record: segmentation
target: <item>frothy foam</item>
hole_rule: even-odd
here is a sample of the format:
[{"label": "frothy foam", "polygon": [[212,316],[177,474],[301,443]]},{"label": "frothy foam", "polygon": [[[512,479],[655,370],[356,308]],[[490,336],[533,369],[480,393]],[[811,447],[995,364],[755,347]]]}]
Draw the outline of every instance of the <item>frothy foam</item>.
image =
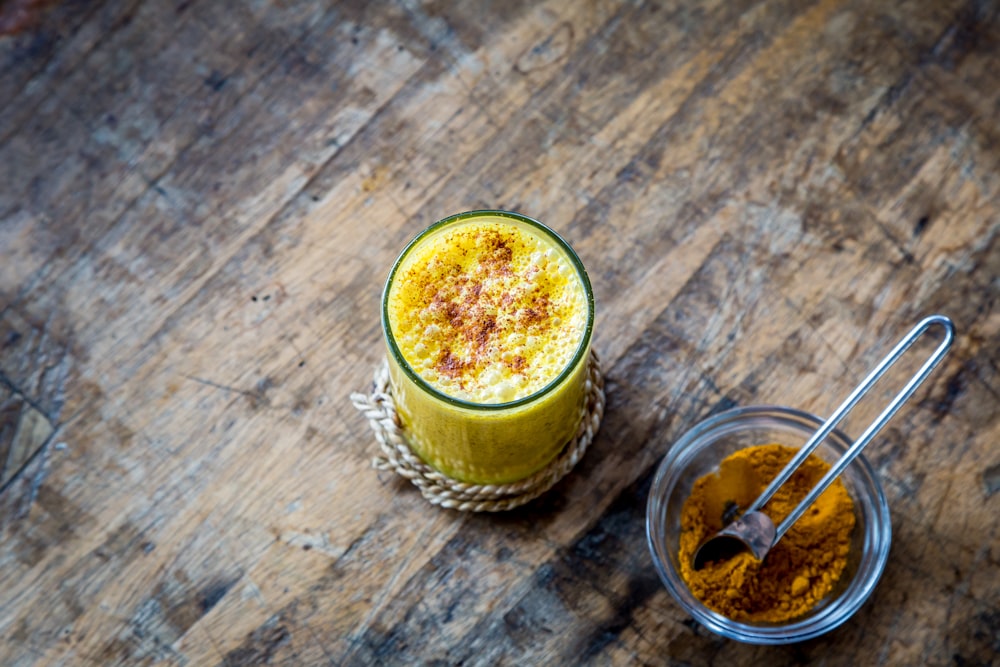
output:
[{"label": "frothy foam", "polygon": [[546,239],[513,224],[488,218],[473,220],[424,239],[408,253],[393,279],[387,302],[389,326],[403,357],[427,383],[449,396],[479,403],[504,403],[528,396],[542,389],[571,363],[586,329],[588,306],[585,290],[572,264]]}]

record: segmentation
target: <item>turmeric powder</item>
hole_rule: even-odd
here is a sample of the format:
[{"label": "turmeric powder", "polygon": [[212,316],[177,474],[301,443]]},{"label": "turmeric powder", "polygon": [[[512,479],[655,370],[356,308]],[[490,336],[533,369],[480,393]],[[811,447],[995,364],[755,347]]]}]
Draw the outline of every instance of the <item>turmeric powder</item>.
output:
[{"label": "turmeric powder", "polygon": [[[840,479],[836,480],[789,529],[761,563],[749,553],[741,553],[729,559],[710,562],[701,570],[694,571],[691,558],[699,545],[731,521],[741,508],[747,508],[796,453],[795,449],[776,443],[743,449],[726,458],[720,465],[718,472],[706,475],[697,480],[682,509],[679,559],[683,578],[694,596],[711,609],[733,620],[744,622],[784,622],[805,614],[831,592],[845,569],[855,520],[852,501]],[[806,495],[829,469],[830,465],[811,454],[762,509],[777,525]]]}]

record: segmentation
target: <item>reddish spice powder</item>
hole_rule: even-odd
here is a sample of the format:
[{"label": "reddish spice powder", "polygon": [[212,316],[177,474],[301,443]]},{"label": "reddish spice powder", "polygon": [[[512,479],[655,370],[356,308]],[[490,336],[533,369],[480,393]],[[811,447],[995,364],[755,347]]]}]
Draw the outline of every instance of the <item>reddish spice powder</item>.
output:
[{"label": "reddish spice powder", "polygon": [[510,373],[528,377],[533,371],[525,357],[519,354],[499,354],[508,348],[507,336],[514,333],[545,339],[553,326],[551,322],[560,308],[551,302],[546,291],[552,288],[538,265],[517,254],[525,251],[516,234],[494,229],[480,229],[462,237],[455,246],[462,246],[460,259],[446,259],[433,265],[433,271],[415,272],[409,276],[424,305],[425,325],[439,327],[439,333],[431,334],[440,341],[431,366],[442,376],[456,381],[465,389],[465,379],[472,381],[489,364],[503,364]]}]

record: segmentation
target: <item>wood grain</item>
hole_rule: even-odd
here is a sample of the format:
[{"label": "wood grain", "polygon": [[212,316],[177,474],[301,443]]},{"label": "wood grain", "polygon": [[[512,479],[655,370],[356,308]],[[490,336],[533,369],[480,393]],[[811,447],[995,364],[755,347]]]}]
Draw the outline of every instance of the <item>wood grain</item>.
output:
[{"label": "wood grain", "polygon": [[[514,664],[989,664],[1000,651],[1000,453],[1000,9],[987,1],[770,0],[527,2],[79,2],[68,0],[46,9],[32,29],[0,39],[0,663],[5,665]],[[589,270],[597,301],[595,344],[607,369],[608,407],[600,435],[575,472],[539,500],[502,516],[466,515],[432,508],[407,483],[370,469],[375,443],[346,395],[366,388],[383,351],[377,311],[381,285],[396,254],[421,228],[451,213],[480,207],[512,208],[550,224],[574,245]],[[950,356],[866,454],[880,476],[892,509],[893,545],[887,570],[869,602],[844,626],[820,638],[788,647],[753,647],[717,638],[684,614],[656,577],[645,542],[644,514],[651,474],[673,441],[705,416],[734,405],[782,403],[826,415],[915,320],[934,311],[953,317],[959,334]],[[856,436],[881,407],[874,401],[860,405],[845,430]]]}]

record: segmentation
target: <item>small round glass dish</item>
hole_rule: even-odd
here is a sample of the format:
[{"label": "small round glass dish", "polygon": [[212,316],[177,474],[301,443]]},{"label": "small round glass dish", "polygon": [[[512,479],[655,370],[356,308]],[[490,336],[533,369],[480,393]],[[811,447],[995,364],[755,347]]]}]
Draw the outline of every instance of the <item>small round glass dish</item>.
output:
[{"label": "small round glass dish", "polygon": [[[858,610],[874,589],[885,567],[891,542],[891,526],[887,501],[874,471],[863,455],[854,460],[840,476],[853,501],[856,519],[846,568],[834,590],[806,614],[781,624],[757,624],[734,621],[708,608],[693,596],[681,576],[678,561],[681,510],[697,479],[716,470],[723,459],[741,449],[751,446],[772,443],[798,448],[822,425],[823,420],[804,412],[779,406],[755,406],[728,410],[702,421],[682,436],[670,449],[660,464],[652,484],[647,506],[646,528],[648,542],[656,568],[667,589],[684,610],[703,626],[724,637],[752,644],[787,644],[819,636],[840,625]],[[852,442],[841,432],[834,430],[814,453],[830,464],[840,458]]]}]

